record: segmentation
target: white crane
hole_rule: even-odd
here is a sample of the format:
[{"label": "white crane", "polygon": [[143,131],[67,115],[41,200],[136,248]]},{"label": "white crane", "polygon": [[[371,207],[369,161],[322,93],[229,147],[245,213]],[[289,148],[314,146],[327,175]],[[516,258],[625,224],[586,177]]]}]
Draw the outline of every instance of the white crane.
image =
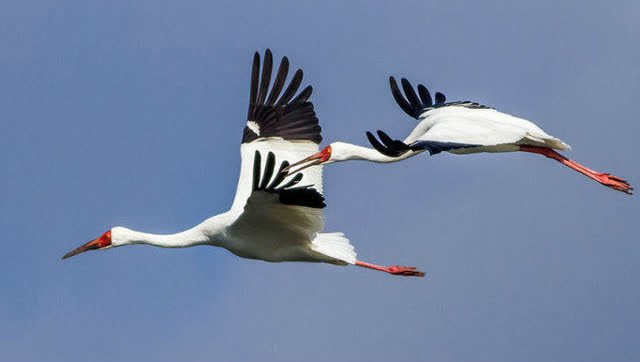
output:
[{"label": "white crane", "polygon": [[382,131],[378,130],[379,141],[368,131],[367,136],[374,149],[341,142],[334,142],[317,153],[310,156],[285,168],[284,173],[295,166],[304,165],[289,174],[305,169],[310,166],[350,160],[363,160],[383,163],[400,161],[426,151],[432,155],[445,151],[456,154],[467,154],[483,152],[506,152],[521,151],[545,155],[610,188],[630,194],[633,189],[627,181],[607,173],[596,172],[559,154],[554,149],[565,150],[571,147],[558,139],[549,135],[530,121],[500,112],[492,108],[468,101],[446,103],[446,98],[442,93],[436,92],[434,104],[427,88],[420,83],[417,95],[408,79],[401,80],[405,96],[403,96],[394,78],[390,77],[391,91],[397,103],[408,115],[420,121],[408,137],[403,141],[393,139]]},{"label": "white crane", "polygon": [[413,267],[390,266],[386,267],[358,261],[353,247],[342,233],[320,233],[323,227],[322,167],[313,168],[289,178],[281,171],[289,165],[288,159],[297,159],[306,154],[317,151],[321,136],[321,130],[312,103],[308,101],[313,89],[309,85],[294,98],[302,80],[303,73],[300,69],[296,71],[284,93],[280,94],[286,82],[289,64],[287,57],[282,59],[270,93],[269,88],[272,72],[272,54],[267,48],[260,81],[260,55],[256,52],[253,63],[248,116],[241,147],[242,163],[238,187],[232,207],[229,211],[210,218],[191,229],[173,235],[158,235],[140,232],[123,227],[114,227],[97,238],[64,255],[64,259],[88,250],[109,248],[133,244],[146,244],[160,247],[173,248],[207,245],[222,247],[241,257],[273,262],[292,261],[321,262],[339,265],[352,264],[397,275],[414,276],[425,276]]}]

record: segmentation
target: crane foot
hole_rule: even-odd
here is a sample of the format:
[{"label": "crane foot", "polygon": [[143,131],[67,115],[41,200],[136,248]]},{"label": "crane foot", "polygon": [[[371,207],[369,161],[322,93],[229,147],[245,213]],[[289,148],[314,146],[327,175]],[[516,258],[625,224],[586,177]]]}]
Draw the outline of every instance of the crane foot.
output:
[{"label": "crane foot", "polygon": [[592,173],[594,179],[603,185],[608,187],[631,195],[632,193],[633,187],[625,180],[607,173],[598,173]]}]

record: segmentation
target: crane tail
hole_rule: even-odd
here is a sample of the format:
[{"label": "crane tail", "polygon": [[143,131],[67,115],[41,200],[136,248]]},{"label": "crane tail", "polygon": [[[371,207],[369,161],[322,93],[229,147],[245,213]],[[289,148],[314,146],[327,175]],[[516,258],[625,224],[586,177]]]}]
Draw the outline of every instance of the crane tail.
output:
[{"label": "crane tail", "polygon": [[568,144],[554,137],[546,135],[545,137],[536,136],[528,132],[525,136],[520,142],[520,144],[534,146],[551,148],[561,150],[570,150],[571,148]]},{"label": "crane tail", "polygon": [[314,251],[349,264],[355,264],[356,260],[356,254],[355,250],[343,233],[337,232],[335,233],[319,233],[312,242],[311,247]]}]

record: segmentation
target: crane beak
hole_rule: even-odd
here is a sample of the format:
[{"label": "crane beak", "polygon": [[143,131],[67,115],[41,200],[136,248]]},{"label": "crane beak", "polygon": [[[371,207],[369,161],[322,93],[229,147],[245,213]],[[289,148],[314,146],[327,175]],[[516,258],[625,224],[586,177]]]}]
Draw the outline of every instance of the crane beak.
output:
[{"label": "crane beak", "polygon": [[[282,169],[281,173],[292,174],[298,173],[299,172],[309,167],[319,164],[323,162],[321,153],[317,153],[313,155],[302,160],[292,164]],[[308,161],[309,163],[301,167],[294,171],[289,172],[290,169],[296,166],[301,165],[307,163]]]},{"label": "crane beak", "polygon": [[111,246],[111,231],[108,231],[96,239],[93,240],[65,254],[61,259],[65,259],[80,253],[90,250],[100,249],[105,248]]},{"label": "crane beak", "polygon": [[[284,168],[281,172],[289,175],[297,173],[309,167],[323,163],[329,160],[331,156],[332,150],[331,146],[327,146],[319,152],[308,157],[302,160],[292,164]],[[305,164],[305,163],[309,163],[294,171],[288,172],[293,167]]]}]

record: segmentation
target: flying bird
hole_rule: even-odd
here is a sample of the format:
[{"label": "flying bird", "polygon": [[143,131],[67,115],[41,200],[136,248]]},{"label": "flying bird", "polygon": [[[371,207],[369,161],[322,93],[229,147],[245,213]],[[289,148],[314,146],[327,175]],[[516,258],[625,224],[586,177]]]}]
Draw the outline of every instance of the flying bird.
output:
[{"label": "flying bird", "polygon": [[322,233],[325,203],[322,193],[322,170],[319,166],[293,176],[286,175],[281,171],[289,165],[289,161],[317,151],[321,136],[321,129],[312,103],[308,101],[312,93],[312,86],[307,86],[294,98],[303,78],[303,71],[298,68],[281,96],[288,75],[289,61],[285,56],[282,60],[269,93],[273,62],[272,53],[267,48],[261,75],[259,53],[255,53],[252,70],[248,116],[242,139],[241,150],[241,168],[237,191],[230,211],[212,217],[186,231],[169,235],[158,235],[136,231],[120,226],[114,227],[97,238],[64,255],[63,259],[90,250],[100,250],[132,244],[146,244],[159,247],[174,248],[208,245],[222,247],[240,257],[274,262],[291,261],[320,262],[338,265],[354,265],[405,276],[425,276],[414,267],[392,266],[388,267],[357,261],[354,248],[342,233]]},{"label": "flying bird", "polygon": [[[342,142],[334,142],[320,151],[285,168],[284,172],[292,174],[310,166],[350,160],[363,160],[383,163],[400,161],[426,151],[433,155],[445,151],[455,154],[468,154],[484,152],[494,153],[519,151],[539,154],[555,160],[572,169],[610,188],[629,194],[633,189],[628,182],[618,177],[592,170],[563,156],[554,150],[568,150],[570,146],[558,139],[549,135],[533,123],[527,120],[506,114],[489,107],[469,101],[446,102],[446,96],[439,92],[435,93],[435,103],[426,87],[420,83],[417,94],[408,80],[403,78],[401,82],[404,93],[404,97],[394,78],[390,77],[391,92],[395,100],[405,113],[419,121],[418,125],[404,141],[393,139],[381,130],[376,131],[380,141],[370,132],[365,133],[374,149]],[[289,170],[296,166],[301,166],[295,171]]]}]

